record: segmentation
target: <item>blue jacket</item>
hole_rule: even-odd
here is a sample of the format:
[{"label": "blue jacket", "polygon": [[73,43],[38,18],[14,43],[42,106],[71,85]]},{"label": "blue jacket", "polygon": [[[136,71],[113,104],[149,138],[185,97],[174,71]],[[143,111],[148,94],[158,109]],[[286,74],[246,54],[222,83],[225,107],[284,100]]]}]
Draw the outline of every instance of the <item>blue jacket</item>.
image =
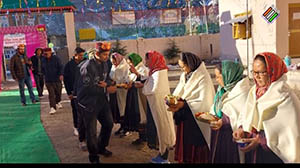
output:
[{"label": "blue jacket", "polygon": [[42,71],[45,76],[45,82],[58,82],[60,81],[59,76],[62,75],[63,75],[63,66],[60,59],[55,55],[52,55],[50,59],[48,60],[47,58],[43,58],[42,63],[43,61],[42,67]]}]

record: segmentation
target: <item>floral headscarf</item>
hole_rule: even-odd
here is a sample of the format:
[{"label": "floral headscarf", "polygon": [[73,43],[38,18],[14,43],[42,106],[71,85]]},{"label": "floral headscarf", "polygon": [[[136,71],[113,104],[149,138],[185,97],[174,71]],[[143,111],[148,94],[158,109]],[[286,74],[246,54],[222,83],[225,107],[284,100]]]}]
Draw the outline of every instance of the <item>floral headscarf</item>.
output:
[{"label": "floral headscarf", "polygon": [[256,54],[259,55],[263,56],[266,62],[267,73],[270,79],[270,80],[267,86],[263,87],[259,87],[255,79],[254,78],[256,85],[256,97],[257,99],[261,97],[268,89],[272,82],[274,82],[280,78],[283,74],[287,72],[287,68],[285,64],[281,58],[277,55],[273,53],[269,52],[263,52],[263,53]]}]

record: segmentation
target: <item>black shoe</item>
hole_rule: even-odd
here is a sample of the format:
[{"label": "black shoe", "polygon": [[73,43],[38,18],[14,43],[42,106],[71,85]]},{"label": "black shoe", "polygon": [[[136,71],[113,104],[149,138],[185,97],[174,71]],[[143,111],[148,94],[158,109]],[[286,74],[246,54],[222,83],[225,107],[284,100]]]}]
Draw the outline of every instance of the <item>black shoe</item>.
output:
[{"label": "black shoe", "polygon": [[105,148],[104,149],[99,151],[98,154],[102,155],[106,157],[108,157],[112,156],[112,152],[108,150]]},{"label": "black shoe", "polygon": [[120,135],[123,130],[123,128],[119,128],[118,131],[117,131],[113,134],[117,135]]},{"label": "black shoe", "polygon": [[130,132],[128,131],[123,131],[122,133],[121,131],[120,138],[122,138],[126,136],[130,135]]},{"label": "black shoe", "polygon": [[159,147],[158,149],[157,145],[152,144],[148,144],[148,146],[150,149],[159,150]]},{"label": "black shoe", "polygon": [[140,138],[136,139],[136,140],[132,142],[132,145],[139,145],[143,144],[144,141],[141,139]]},{"label": "black shoe", "polygon": [[42,97],[45,95],[41,94],[37,96]]},{"label": "black shoe", "polygon": [[99,164],[101,162],[98,160],[94,160],[96,161],[91,161],[91,164]]},{"label": "black shoe", "polygon": [[33,99],[32,104],[35,104],[40,101],[38,100],[34,100]]},{"label": "black shoe", "polygon": [[27,106],[27,104],[26,103],[22,103],[22,106]]},{"label": "black shoe", "polygon": [[93,157],[89,156],[89,160],[91,164],[99,164],[100,162],[98,155],[97,157]]}]

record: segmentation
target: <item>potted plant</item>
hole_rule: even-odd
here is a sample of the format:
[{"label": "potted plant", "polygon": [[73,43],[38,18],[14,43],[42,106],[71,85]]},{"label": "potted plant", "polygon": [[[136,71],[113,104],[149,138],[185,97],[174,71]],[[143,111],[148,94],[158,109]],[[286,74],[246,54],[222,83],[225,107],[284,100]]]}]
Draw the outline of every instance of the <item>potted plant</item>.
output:
[{"label": "potted plant", "polygon": [[179,55],[181,52],[179,48],[176,44],[174,40],[171,40],[169,43],[169,48],[164,51],[163,53],[165,57],[168,64],[173,65],[177,65],[179,59]]},{"label": "potted plant", "polygon": [[113,42],[113,46],[111,50],[111,53],[114,53],[115,52],[120,54],[124,56],[128,55],[127,54],[126,46],[122,46],[119,39],[118,38],[114,44]]}]

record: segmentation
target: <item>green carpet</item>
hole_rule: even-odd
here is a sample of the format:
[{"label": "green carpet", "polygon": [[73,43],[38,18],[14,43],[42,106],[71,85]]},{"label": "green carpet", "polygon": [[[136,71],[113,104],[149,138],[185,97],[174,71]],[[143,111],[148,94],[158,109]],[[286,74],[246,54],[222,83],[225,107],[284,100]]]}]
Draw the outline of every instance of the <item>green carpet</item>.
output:
[{"label": "green carpet", "polygon": [[[40,104],[31,104],[29,96],[26,97],[27,105],[26,107],[23,107],[20,102],[20,97],[18,89],[13,91],[6,91],[0,92],[0,163],[59,163],[60,161],[56,152],[45,131],[40,119]],[[25,90],[25,94],[28,94],[27,90]],[[35,96],[37,93],[35,90]]]}]

